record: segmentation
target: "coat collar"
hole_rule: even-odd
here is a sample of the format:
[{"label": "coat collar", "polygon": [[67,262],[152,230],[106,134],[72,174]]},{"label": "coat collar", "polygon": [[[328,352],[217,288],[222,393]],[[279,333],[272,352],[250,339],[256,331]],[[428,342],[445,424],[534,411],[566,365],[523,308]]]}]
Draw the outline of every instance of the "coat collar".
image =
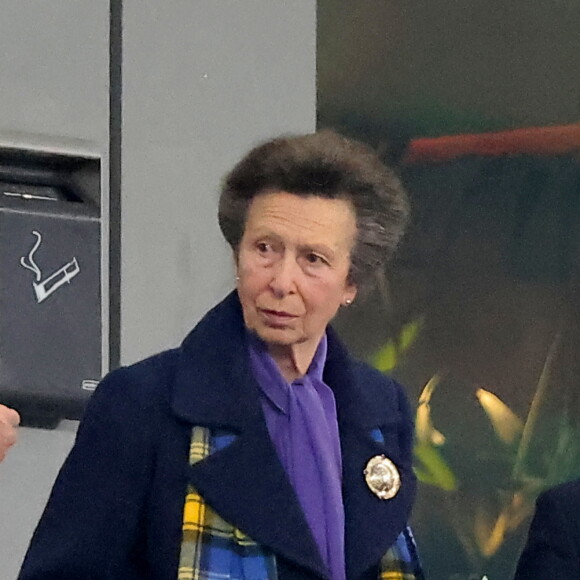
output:
[{"label": "coat collar", "polygon": [[[175,386],[172,399],[172,407],[177,415],[190,423],[227,428],[240,432],[260,415],[259,388],[252,374],[247,355],[246,338],[240,302],[236,292],[232,292],[219,304],[211,310],[190,333],[181,345]],[[369,396],[368,392],[353,379],[353,360],[330,326],[327,330],[328,348],[324,378],[334,391],[338,413],[345,423],[371,429],[384,423],[386,414]]]},{"label": "coat collar", "polygon": [[245,334],[241,306],[236,292],[232,292],[219,304],[207,313],[199,323],[184,340],[179,351],[179,358],[172,400],[173,411],[181,418],[193,424],[225,428],[240,432],[259,417],[260,411],[258,386],[253,378],[246,353]]},{"label": "coat collar", "polygon": [[[291,561],[307,569],[316,577],[326,578],[326,572],[298,501],[269,437],[259,398],[259,388],[252,374],[246,349],[243,318],[237,293],[233,292],[221,303],[209,312],[182,343],[172,399],[173,410],[181,419],[193,424],[226,429],[239,434],[233,443],[190,468],[188,476],[192,484],[218,513],[255,540]],[[361,383],[357,366],[333,331],[328,329],[328,350],[324,379],[334,392],[337,405],[343,461],[343,495],[346,522],[345,543],[347,574],[349,578],[356,578],[378,561],[405,525],[414,496],[414,479],[407,457],[388,445],[375,442],[370,435],[370,429],[381,427],[397,431],[401,418],[396,400],[386,408],[368,394],[376,391]],[[365,483],[363,473],[367,460],[380,453],[391,457],[399,467],[403,484],[397,496],[391,500],[380,500],[370,492]]]}]

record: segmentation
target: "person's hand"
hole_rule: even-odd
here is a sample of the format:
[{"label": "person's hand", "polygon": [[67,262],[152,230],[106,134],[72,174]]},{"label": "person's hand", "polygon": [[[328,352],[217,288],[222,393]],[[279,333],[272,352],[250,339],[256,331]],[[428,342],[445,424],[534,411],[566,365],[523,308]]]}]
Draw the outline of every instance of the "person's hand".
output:
[{"label": "person's hand", "polygon": [[15,410],[0,404],[0,462],[3,460],[9,448],[16,442],[17,436],[17,428],[20,422],[20,416]]}]

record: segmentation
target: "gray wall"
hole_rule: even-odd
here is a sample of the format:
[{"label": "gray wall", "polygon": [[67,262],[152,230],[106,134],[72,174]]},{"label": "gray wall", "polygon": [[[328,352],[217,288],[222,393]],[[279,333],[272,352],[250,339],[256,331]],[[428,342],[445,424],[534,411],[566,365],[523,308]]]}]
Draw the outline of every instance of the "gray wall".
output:
[{"label": "gray wall", "polygon": [[191,327],[192,323],[232,287],[231,257],[218,231],[216,213],[217,193],[221,176],[253,143],[283,131],[311,131],[315,124],[315,1],[286,2],[282,0],[216,1],[205,2],[142,0],[126,2],[124,32],[122,251],[121,361],[131,362],[164,347],[174,346]]},{"label": "gray wall", "polygon": [[[87,154],[101,157],[106,167],[108,142],[108,2],[89,0],[2,0],[0,23],[0,147],[13,146],[67,153]],[[59,468],[73,442],[77,423],[65,422],[56,430],[21,429],[19,443],[0,466],[0,580],[11,580],[16,577],[20,562]],[[105,196],[107,182],[105,178],[102,189]]]},{"label": "gray wall", "polygon": [[2,0],[0,27],[0,145],[5,145],[8,139],[30,146],[46,144],[49,148],[82,149],[89,148],[92,152],[103,153],[108,143],[108,2],[84,0]]},{"label": "gray wall", "polygon": [[[177,343],[203,313],[232,287],[231,259],[217,229],[216,204],[220,177],[251,144],[280,132],[313,130],[315,123],[315,0],[288,3],[283,0],[213,0],[205,2],[141,0],[125,0],[123,78],[123,152],[121,234],[121,357],[124,364]],[[89,0],[3,0],[0,33],[0,145],[18,145],[101,155],[108,169],[108,2]],[[0,580],[13,580],[60,464],[71,446],[77,424],[65,421],[56,431],[21,429],[20,441],[0,467]],[[103,265],[107,267],[107,238]]]}]

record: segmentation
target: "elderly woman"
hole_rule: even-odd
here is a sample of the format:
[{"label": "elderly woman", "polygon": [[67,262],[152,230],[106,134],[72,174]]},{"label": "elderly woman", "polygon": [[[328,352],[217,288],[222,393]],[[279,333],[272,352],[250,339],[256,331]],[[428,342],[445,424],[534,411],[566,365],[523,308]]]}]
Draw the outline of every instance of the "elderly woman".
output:
[{"label": "elderly woman", "polygon": [[172,580],[203,579],[409,579],[421,577],[407,524],[416,486],[411,466],[412,424],[402,387],[372,368],[351,358],[329,325],[339,308],[351,305],[359,289],[370,282],[391,255],[403,231],[407,213],[406,198],[395,176],[364,146],[328,131],[312,135],[275,139],[252,150],[227,176],[220,199],[219,224],[234,253],[237,289],[203,318],[179,347],[109,374],[95,392],[78,432],[76,443],[58,478],[23,565],[21,580],[138,579]]}]

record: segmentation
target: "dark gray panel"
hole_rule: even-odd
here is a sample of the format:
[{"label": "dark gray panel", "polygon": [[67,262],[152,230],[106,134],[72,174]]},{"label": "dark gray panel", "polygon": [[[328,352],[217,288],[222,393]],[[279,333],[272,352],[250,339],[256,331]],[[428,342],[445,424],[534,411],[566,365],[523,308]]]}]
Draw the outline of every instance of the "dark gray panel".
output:
[{"label": "dark gray panel", "polygon": [[100,256],[100,223],[96,212],[84,204],[59,201],[25,201],[3,198],[0,214],[0,401],[14,404],[23,416],[49,413],[57,417],[77,418],[91,392],[88,381],[99,380],[101,372]]}]

